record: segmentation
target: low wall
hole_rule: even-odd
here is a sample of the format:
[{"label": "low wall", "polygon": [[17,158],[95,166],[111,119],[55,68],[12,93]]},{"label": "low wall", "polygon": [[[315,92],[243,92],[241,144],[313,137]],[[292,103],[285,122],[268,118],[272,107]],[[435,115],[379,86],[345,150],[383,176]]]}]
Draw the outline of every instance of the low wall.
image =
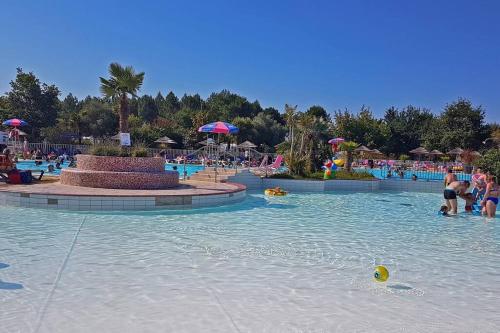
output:
[{"label": "low wall", "polygon": [[368,180],[329,180],[325,181],[319,180],[302,180],[262,178],[253,174],[247,170],[244,170],[234,176],[228,177],[231,182],[239,183],[245,185],[250,190],[263,190],[267,188],[280,187],[292,192],[317,192],[341,190],[350,191],[395,191],[416,192],[439,193],[443,190],[443,184],[439,181],[417,181],[396,179],[378,180],[380,179]]}]

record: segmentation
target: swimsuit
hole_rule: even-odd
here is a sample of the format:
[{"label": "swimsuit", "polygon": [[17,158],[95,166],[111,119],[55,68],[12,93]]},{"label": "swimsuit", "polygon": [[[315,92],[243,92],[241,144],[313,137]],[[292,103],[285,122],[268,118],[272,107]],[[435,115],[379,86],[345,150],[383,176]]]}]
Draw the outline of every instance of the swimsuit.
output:
[{"label": "swimsuit", "polygon": [[452,189],[446,188],[444,191],[444,198],[448,200],[452,199],[456,199],[457,197],[456,191]]},{"label": "swimsuit", "polygon": [[498,201],[499,199],[495,197],[489,197],[485,200],[488,201],[488,200],[493,202],[495,205],[495,206],[498,205]]},{"label": "swimsuit", "polygon": [[472,205],[466,205],[465,207],[465,211],[468,212],[472,212],[473,210],[473,209]]}]

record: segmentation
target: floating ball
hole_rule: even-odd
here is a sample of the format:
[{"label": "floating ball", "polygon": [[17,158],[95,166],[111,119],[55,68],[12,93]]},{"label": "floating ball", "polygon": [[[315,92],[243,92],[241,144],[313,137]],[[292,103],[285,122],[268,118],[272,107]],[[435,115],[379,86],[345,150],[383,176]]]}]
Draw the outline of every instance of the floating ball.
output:
[{"label": "floating ball", "polygon": [[374,277],[376,281],[380,282],[384,282],[388,280],[389,276],[389,272],[386,267],[382,266],[377,266],[375,269],[374,273]]}]

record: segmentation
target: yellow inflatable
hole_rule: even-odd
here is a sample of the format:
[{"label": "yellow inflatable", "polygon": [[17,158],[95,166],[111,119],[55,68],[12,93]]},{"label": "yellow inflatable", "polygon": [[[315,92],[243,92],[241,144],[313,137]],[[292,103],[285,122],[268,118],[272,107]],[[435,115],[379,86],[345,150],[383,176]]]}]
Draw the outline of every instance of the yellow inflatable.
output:
[{"label": "yellow inflatable", "polygon": [[282,190],[281,188],[277,187],[276,188],[268,189],[265,190],[265,195],[272,196],[283,196],[287,195],[288,192]]},{"label": "yellow inflatable", "polygon": [[386,267],[382,266],[377,266],[375,269],[374,273],[374,277],[376,281],[380,282],[384,282],[388,280],[389,276],[389,273]]},{"label": "yellow inflatable", "polygon": [[342,159],[338,159],[333,161],[335,165],[337,165],[339,167],[343,167],[344,165],[344,160]]}]

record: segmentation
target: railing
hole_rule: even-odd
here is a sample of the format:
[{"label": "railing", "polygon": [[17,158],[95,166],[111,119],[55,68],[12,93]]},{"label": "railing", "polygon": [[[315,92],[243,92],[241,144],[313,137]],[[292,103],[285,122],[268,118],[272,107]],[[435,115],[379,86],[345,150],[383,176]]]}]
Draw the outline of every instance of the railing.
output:
[{"label": "railing", "polygon": [[[227,155],[235,158],[239,157],[244,158],[244,152],[240,150],[234,149],[226,150],[216,146],[205,146],[198,149],[172,149],[168,148],[164,149],[156,148],[146,148],[151,156],[163,153],[167,159],[174,159],[180,156],[197,159],[202,156],[209,159],[215,159],[217,155],[217,150],[219,150],[219,156]],[[56,144],[45,142],[40,143],[28,143],[26,148],[30,151],[35,150],[40,150],[44,154],[48,154],[52,152],[58,154],[63,154],[74,155],[78,153],[87,153],[92,146],[93,145],[61,144]],[[19,152],[25,150],[22,142],[15,143],[11,141],[7,146],[13,151]],[[261,158],[264,154],[250,148],[251,155]],[[266,154],[270,156],[274,154]]]}]

